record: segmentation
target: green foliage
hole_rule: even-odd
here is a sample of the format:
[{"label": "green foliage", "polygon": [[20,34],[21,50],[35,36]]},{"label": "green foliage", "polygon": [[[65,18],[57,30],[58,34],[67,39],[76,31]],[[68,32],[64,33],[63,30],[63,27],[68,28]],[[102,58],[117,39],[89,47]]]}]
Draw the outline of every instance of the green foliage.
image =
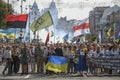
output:
[{"label": "green foliage", "polygon": [[13,10],[12,5],[7,3],[2,0],[0,0],[0,29],[3,28],[5,29],[6,27],[6,15],[9,13],[13,13]]}]

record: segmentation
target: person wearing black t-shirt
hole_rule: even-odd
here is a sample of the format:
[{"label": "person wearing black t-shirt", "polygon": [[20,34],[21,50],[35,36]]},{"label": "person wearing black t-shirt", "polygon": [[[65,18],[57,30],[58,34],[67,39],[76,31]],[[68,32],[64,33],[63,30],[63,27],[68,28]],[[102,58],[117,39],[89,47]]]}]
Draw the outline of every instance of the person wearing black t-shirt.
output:
[{"label": "person wearing black t-shirt", "polygon": [[56,45],[56,49],[55,50],[56,56],[63,56],[63,52],[61,47],[57,44]]}]

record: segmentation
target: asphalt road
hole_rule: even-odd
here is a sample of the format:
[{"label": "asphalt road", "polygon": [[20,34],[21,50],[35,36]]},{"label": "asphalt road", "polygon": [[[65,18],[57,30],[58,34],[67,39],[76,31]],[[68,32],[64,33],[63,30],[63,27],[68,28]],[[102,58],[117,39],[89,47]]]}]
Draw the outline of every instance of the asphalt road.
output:
[{"label": "asphalt road", "polygon": [[56,74],[52,75],[46,75],[34,73],[35,74],[22,75],[20,74],[20,70],[18,74],[13,74],[9,76],[5,75],[7,76],[2,75],[2,71],[4,66],[2,64],[0,67],[0,80],[120,80],[120,76],[83,76],[85,77],[80,76],[66,75],[54,75]]}]

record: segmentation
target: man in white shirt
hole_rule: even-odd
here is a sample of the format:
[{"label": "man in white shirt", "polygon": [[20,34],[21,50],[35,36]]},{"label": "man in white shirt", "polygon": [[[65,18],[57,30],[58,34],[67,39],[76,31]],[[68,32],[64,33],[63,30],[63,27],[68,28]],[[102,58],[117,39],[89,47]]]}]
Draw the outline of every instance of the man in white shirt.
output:
[{"label": "man in white shirt", "polygon": [[6,64],[3,71],[3,75],[5,75],[5,71],[7,70],[8,67],[8,75],[11,75],[12,73],[11,63],[12,61],[12,55],[10,47],[6,47],[6,51],[5,49],[3,56],[6,61]]}]

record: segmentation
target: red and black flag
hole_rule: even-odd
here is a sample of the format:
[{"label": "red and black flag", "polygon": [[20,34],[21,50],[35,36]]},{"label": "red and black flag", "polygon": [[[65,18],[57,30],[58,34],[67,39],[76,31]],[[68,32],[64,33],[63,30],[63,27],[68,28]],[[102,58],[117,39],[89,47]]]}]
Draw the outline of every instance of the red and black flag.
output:
[{"label": "red and black flag", "polygon": [[26,26],[28,15],[29,14],[22,14],[18,15],[8,14],[6,17],[6,27],[9,28],[25,28]]},{"label": "red and black flag", "polygon": [[51,33],[48,32],[45,43],[46,46],[49,41],[49,34]]}]

